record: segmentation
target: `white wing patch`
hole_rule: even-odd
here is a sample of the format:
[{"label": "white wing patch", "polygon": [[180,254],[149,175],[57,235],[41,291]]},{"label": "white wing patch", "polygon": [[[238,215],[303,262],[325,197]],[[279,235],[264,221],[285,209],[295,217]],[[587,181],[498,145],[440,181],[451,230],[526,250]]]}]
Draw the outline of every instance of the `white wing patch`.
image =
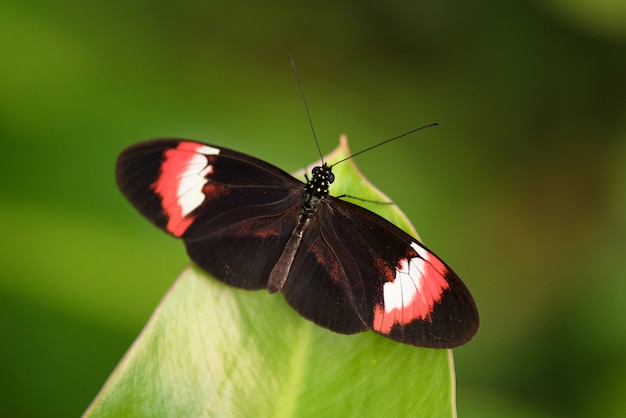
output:
[{"label": "white wing patch", "polygon": [[208,159],[203,155],[197,153],[188,163],[186,169],[181,175],[177,189],[177,202],[181,209],[181,215],[184,217],[200,206],[205,199],[205,196],[202,190],[204,186],[208,181],[207,176],[213,173],[213,166],[209,164]]},{"label": "white wing patch", "polygon": [[421,275],[417,274],[415,280],[411,275],[411,270],[415,272],[422,270],[419,264],[423,264],[423,260],[419,258],[414,258],[409,261],[406,259],[400,260],[400,265],[396,270],[395,281],[385,283],[383,289],[385,311],[390,312],[394,309],[401,309],[405,306],[409,306],[421,290]]},{"label": "white wing patch", "polygon": [[207,145],[204,145],[194,150],[196,151],[195,152],[206,155],[218,155],[221,151],[217,148],[212,147]]}]

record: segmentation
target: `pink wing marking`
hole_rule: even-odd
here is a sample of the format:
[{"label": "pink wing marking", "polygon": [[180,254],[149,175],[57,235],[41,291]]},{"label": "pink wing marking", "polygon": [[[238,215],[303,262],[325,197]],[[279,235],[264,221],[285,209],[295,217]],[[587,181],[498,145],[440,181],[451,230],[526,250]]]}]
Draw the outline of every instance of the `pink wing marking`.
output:
[{"label": "pink wing marking", "polygon": [[168,218],[166,228],[172,235],[179,237],[183,235],[196,217],[189,215],[204,202],[205,198],[203,187],[208,182],[208,178],[213,172],[213,166],[209,163],[208,155],[218,155],[221,150],[206,145],[192,142],[180,142],[177,147],[165,151],[164,157],[159,176],[152,186],[155,191],[161,198],[163,210]]},{"label": "pink wing marking", "polygon": [[447,268],[437,257],[414,242],[411,247],[417,254],[413,257],[401,259],[396,269],[394,280],[385,283],[383,287],[383,304],[377,304],[374,309],[373,329],[384,334],[390,333],[394,324],[405,325],[414,320],[426,320],[432,312],[436,303],[440,301],[444,290],[449,289],[449,284],[445,278]]}]

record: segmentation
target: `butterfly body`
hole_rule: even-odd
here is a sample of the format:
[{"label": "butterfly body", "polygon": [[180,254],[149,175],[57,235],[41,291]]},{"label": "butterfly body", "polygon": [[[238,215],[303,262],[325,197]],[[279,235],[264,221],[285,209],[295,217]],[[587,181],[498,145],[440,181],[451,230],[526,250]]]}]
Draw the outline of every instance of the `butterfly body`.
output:
[{"label": "butterfly body", "polygon": [[116,170],[117,182],[122,192],[140,213],[164,231],[183,240],[190,258],[203,269],[228,285],[247,290],[266,289],[271,293],[281,292],[289,304],[303,317],[335,332],[347,334],[370,330],[402,343],[435,348],[451,348],[467,342],[478,329],[478,313],[470,293],[458,277],[446,264],[414,238],[378,215],[359,206],[329,195],[329,186],[335,180],[331,165],[323,164],[312,170],[310,179],[303,183],[277,167],[249,155],[221,147],[189,140],[163,139],[137,144],[126,149],[118,159]]}]

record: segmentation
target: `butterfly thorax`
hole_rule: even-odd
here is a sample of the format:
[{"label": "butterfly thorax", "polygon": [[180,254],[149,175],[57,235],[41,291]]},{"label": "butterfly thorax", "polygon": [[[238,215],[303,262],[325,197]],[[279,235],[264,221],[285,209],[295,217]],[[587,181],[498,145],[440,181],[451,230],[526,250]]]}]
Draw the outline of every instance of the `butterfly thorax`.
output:
[{"label": "butterfly thorax", "polygon": [[324,163],[323,165],[314,167],[311,173],[312,178],[307,180],[303,207],[305,215],[312,215],[321,200],[328,196],[330,184],[334,183],[334,175],[332,172],[332,167]]}]

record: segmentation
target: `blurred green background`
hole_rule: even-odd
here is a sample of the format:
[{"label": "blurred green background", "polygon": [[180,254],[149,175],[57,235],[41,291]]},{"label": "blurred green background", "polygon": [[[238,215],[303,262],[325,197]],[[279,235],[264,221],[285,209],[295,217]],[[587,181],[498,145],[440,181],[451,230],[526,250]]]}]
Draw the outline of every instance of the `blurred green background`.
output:
[{"label": "blurred green background", "polygon": [[323,152],[331,151],[342,131],[348,134],[354,151],[417,126],[436,121],[442,125],[357,157],[363,173],[406,212],[426,243],[455,268],[473,292],[482,315],[482,327],[474,341],[455,351],[460,417],[589,417],[626,415],[626,230],[626,3],[607,0],[372,2],[211,2],[0,0],[0,217],[2,225],[0,260],[0,413],[4,416],[77,416],[85,410],[187,261],[182,245],[146,223],[117,192],[113,175],[114,160],[123,147],[143,139],[162,136],[190,137],[244,151],[292,171],[318,158],[287,55],[295,57]]}]

